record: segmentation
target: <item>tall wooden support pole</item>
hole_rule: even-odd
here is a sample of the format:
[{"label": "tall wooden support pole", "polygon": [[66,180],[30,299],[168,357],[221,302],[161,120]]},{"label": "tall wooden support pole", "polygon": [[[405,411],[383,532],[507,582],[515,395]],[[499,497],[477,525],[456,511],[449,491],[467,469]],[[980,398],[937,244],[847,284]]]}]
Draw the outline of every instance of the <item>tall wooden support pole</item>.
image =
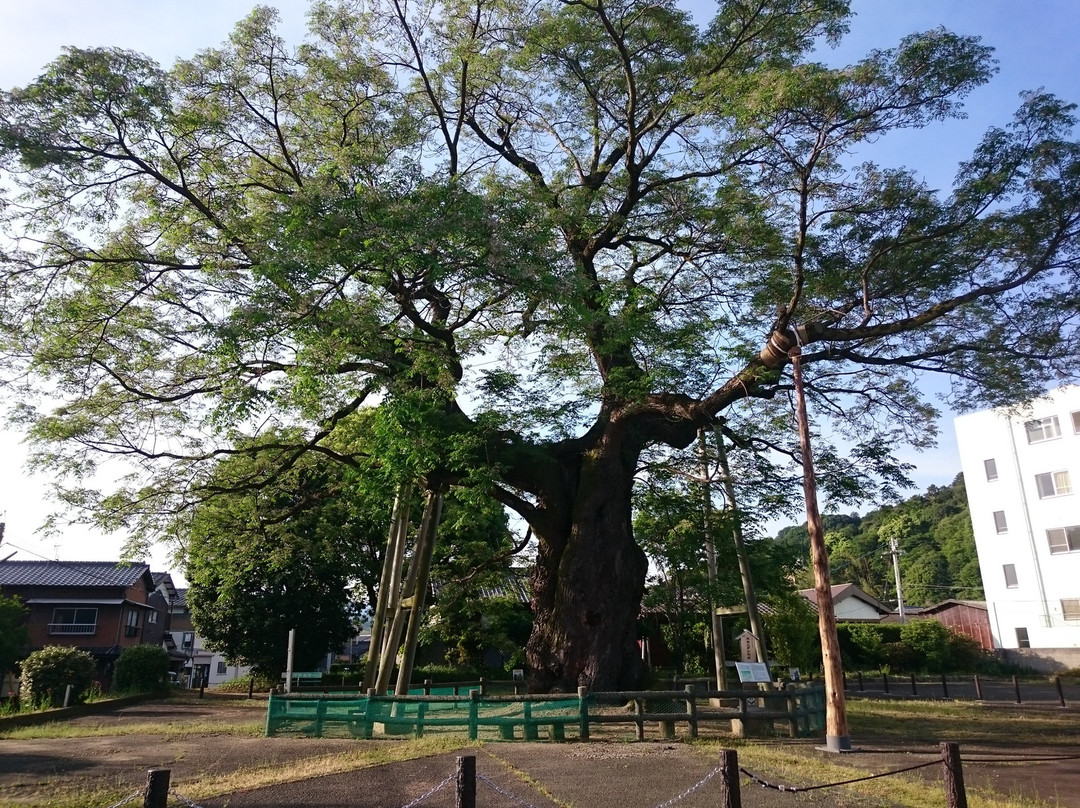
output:
[{"label": "tall wooden support pole", "polygon": [[360,691],[365,692],[374,686],[385,635],[385,624],[394,571],[401,567],[409,514],[409,483],[401,483],[394,502],[387,546],[384,556],[375,610],[373,617],[365,672]]},{"label": "tall wooden support pole", "polygon": [[834,605],[831,594],[827,552],[818,504],[801,365],[801,348],[796,345],[790,351],[796,398],[799,434],[802,458],[804,490],[819,622],[819,632],[822,648],[826,705],[826,750],[834,752],[850,751],[851,746],[848,730],[842,668]]},{"label": "tall wooden support pole", "polygon": [[423,614],[430,576],[430,572],[438,525],[440,521],[443,502],[443,493],[429,490],[417,545],[417,554],[412,563],[417,570],[412,591],[407,594],[410,600],[408,625],[404,642],[402,663],[399,668],[395,691],[396,695],[407,695],[413,670],[420,626]]},{"label": "tall wooden support pole", "polygon": [[711,630],[717,689],[722,691],[727,689],[726,682],[726,671],[724,655],[724,639],[721,618],[716,612],[715,594],[717,589],[718,571],[712,529],[711,507],[712,503],[710,477],[708,466],[707,440],[705,430],[699,429],[698,436],[701,467],[704,536],[710,596]]},{"label": "tall wooden support pole", "polygon": [[739,565],[741,578],[751,631],[754,637],[758,660],[764,663],[768,663],[765,632],[759,609],[744,540],[735,489],[721,432],[717,426],[715,435],[724,491],[731,511],[732,527],[732,535]]},{"label": "tall wooden support pole", "polygon": [[[401,644],[408,618],[406,612],[411,609],[418,578],[421,573],[425,541],[425,531],[423,527],[417,534],[405,581],[396,597],[392,591],[390,606],[392,613],[392,619],[384,645],[375,686],[381,695],[387,691],[399,648]],[[430,514],[434,512],[435,503],[432,492],[429,492],[423,519],[423,524],[429,524]],[[441,507],[441,497],[439,501]]]}]

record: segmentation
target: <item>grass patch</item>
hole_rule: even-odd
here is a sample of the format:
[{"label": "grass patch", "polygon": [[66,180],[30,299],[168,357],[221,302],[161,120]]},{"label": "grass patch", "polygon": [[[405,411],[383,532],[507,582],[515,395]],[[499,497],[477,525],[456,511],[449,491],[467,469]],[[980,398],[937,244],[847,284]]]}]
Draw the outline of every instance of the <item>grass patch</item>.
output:
[{"label": "grass patch", "polygon": [[199,736],[218,735],[231,735],[251,737],[262,736],[265,722],[256,720],[246,721],[204,719],[195,721],[156,722],[144,721],[118,723],[114,721],[95,723],[85,720],[77,724],[62,722],[52,722],[40,725],[12,729],[0,733],[0,740],[71,739],[75,738],[116,737],[139,735],[161,737],[167,740],[179,740]]},{"label": "grass patch", "polygon": [[1075,717],[1029,707],[1017,708],[964,702],[859,700],[847,700],[847,714],[852,736],[886,740],[930,743],[942,740],[990,745],[1006,742],[1010,745],[1039,746],[1071,745],[1076,742]]}]

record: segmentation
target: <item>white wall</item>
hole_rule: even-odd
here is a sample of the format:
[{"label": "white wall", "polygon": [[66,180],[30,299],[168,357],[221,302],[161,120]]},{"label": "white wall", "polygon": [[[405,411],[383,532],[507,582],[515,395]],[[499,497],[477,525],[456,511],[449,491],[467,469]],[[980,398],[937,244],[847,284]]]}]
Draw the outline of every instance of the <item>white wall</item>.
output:
[{"label": "white wall", "polygon": [[[1080,413],[1080,386],[1057,389],[1025,410],[1011,414],[997,409],[957,417],[955,427],[995,647],[1018,648],[1017,628],[1027,629],[1031,648],[1080,648],[1080,620],[1064,620],[1061,600],[1080,598],[1080,551],[1051,553],[1047,530],[1080,525],[1080,437],[1074,426],[1073,413]],[[1073,493],[1040,498],[1035,475],[1062,471],[1067,472]],[[1061,435],[1049,440],[1030,442],[1026,422],[1056,415]],[[1016,587],[1006,586],[1004,565],[1015,566]],[[1007,531],[999,534],[994,518],[996,510],[1004,513]],[[984,461],[995,460],[998,479],[988,480]]]}]

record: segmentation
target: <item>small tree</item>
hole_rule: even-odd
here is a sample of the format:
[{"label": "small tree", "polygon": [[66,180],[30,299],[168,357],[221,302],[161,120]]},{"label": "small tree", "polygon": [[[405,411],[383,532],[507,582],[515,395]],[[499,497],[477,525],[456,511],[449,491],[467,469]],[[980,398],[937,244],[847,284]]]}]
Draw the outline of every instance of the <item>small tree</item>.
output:
[{"label": "small tree", "polygon": [[32,703],[44,706],[61,706],[67,686],[72,685],[72,702],[79,702],[92,683],[96,665],[94,658],[88,653],[80,649],[60,646],[50,646],[30,654],[22,663],[21,689],[25,698]]},{"label": "small tree", "polygon": [[166,685],[168,672],[169,661],[167,653],[159,646],[143,644],[125,649],[117,660],[113,685],[114,690],[122,692],[128,691],[143,692],[163,689]]},{"label": "small tree", "polygon": [[913,660],[919,660],[918,667],[930,673],[943,673],[951,669],[951,640],[955,635],[942,624],[934,620],[923,619],[904,623],[901,629],[901,642],[910,650]]},{"label": "small tree", "polygon": [[28,610],[17,597],[5,597],[0,592],[0,678],[14,667],[15,663],[26,653],[26,646],[29,642],[29,635],[25,623],[25,618]]},{"label": "small tree", "polygon": [[821,667],[821,649],[816,614],[808,602],[796,593],[792,592],[770,596],[772,611],[764,616],[766,634],[769,639],[773,656],[778,662],[802,669],[816,669]]}]

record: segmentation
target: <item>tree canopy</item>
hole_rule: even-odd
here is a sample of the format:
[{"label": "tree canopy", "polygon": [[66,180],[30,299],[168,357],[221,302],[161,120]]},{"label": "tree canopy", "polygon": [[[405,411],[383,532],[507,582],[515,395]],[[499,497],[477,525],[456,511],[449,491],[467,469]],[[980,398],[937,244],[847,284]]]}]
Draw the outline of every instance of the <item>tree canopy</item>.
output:
[{"label": "tree canopy", "polygon": [[[529,657],[533,688],[607,686],[635,680],[635,624],[647,564],[632,532],[632,495],[642,451],[687,446],[699,427],[719,422],[734,451],[767,459],[778,472],[794,454],[787,352],[800,344],[813,412],[853,448],[833,468],[902,473],[888,447],[931,440],[934,409],[918,387],[922,371],[950,374],[954,405],[1012,402],[1076,372],[1078,165],[1071,107],[1042,91],[1026,95],[1014,120],[988,132],[945,192],[929,188],[910,170],[868,162],[873,142],[889,132],[960,115],[963,97],[993,74],[991,50],[976,38],[927,30],[839,70],[815,61],[814,48],[845,33],[845,0],[723,0],[705,27],[671,0],[493,0],[313,4],[307,41],[291,49],[274,33],[275,12],[257,7],[226,42],[167,68],[119,48],[67,49],[33,83],[0,95],[0,214],[6,235],[0,284],[3,375],[45,464],[75,505],[91,508],[103,522],[152,530],[212,492],[214,462],[227,454],[256,454],[286,469],[306,452],[350,464],[333,437],[359,408],[379,400],[387,416],[378,460],[398,474],[481,489],[528,520],[538,540]],[[133,476],[103,496],[82,483],[102,456],[132,459]],[[289,441],[251,441],[279,427],[297,430]],[[836,486],[854,494],[851,475],[837,473]]]}]

